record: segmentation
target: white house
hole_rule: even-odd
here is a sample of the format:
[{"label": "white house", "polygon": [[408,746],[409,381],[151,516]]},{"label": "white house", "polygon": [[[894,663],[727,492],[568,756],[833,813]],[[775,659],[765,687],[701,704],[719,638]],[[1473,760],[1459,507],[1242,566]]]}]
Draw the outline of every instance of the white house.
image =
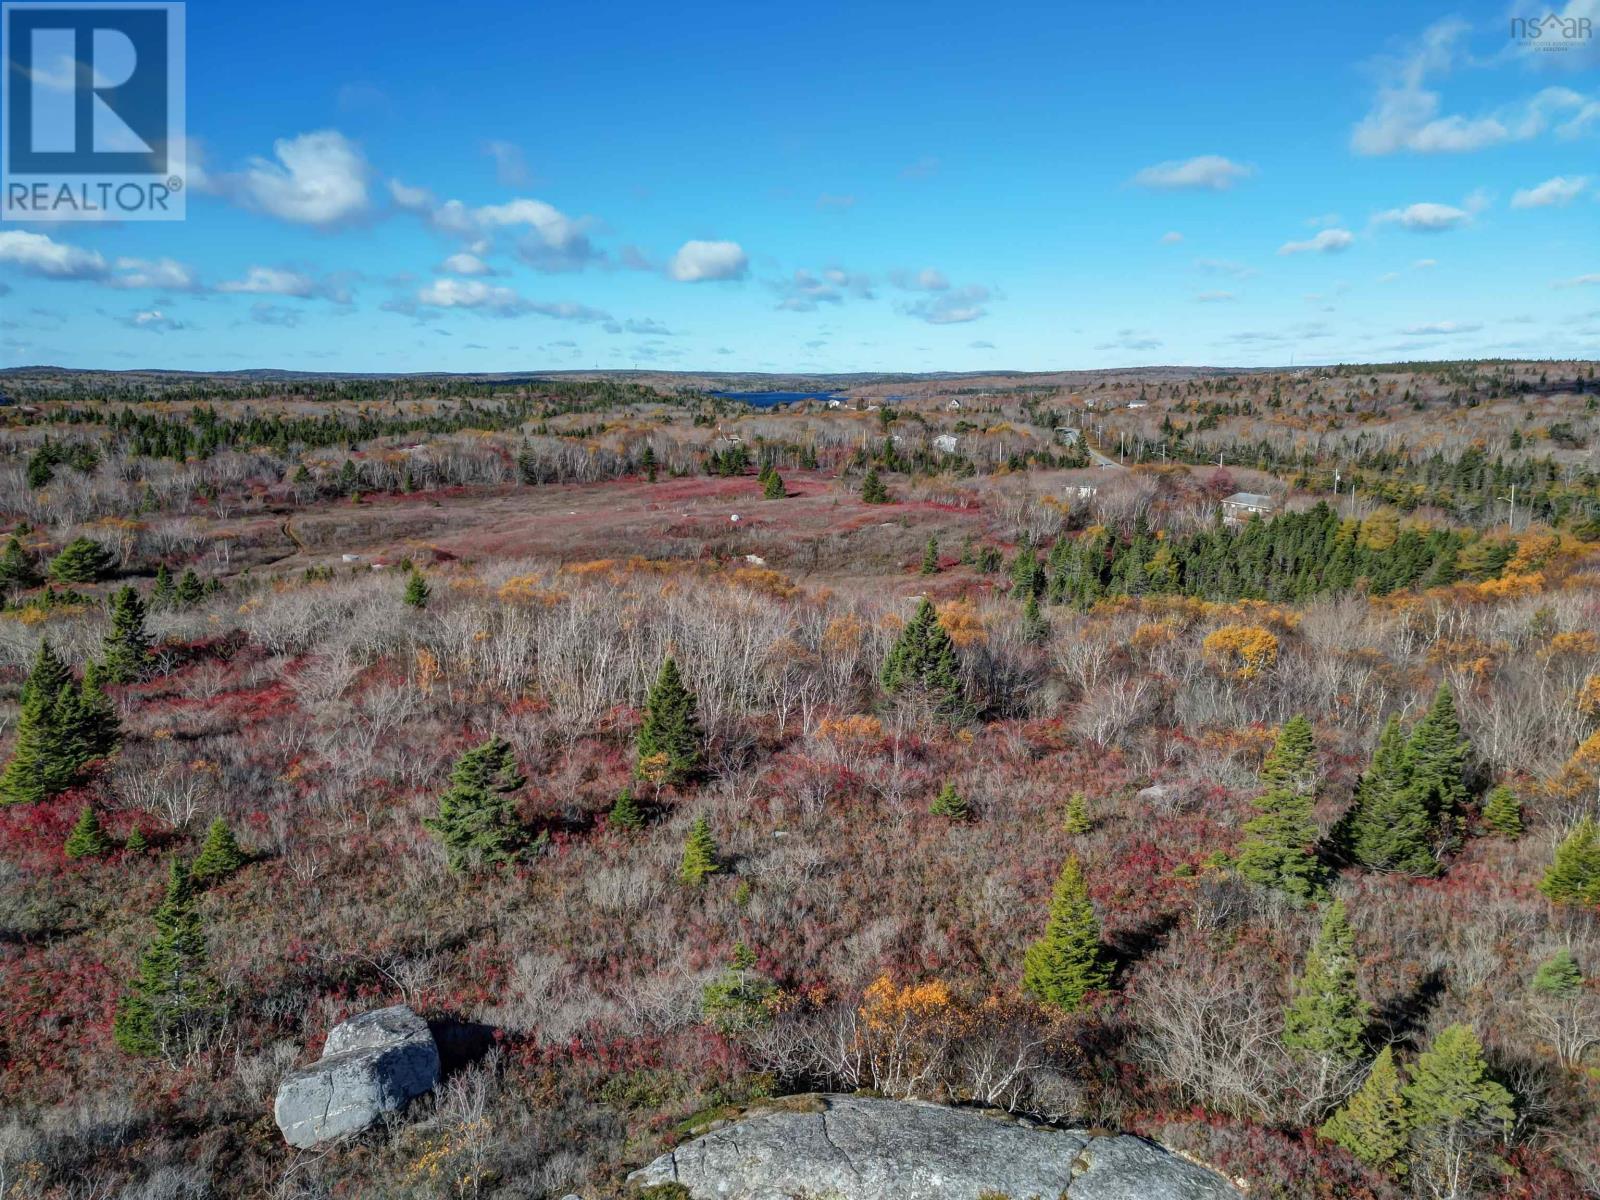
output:
[{"label": "white house", "polygon": [[959,444],[957,437],[951,434],[940,434],[933,439],[933,445],[936,450],[942,453],[955,453]]},{"label": "white house", "polygon": [[1261,494],[1245,492],[1237,492],[1221,500],[1224,523],[1230,525],[1237,525],[1245,523],[1253,516],[1270,516],[1274,508],[1274,502],[1271,497]]}]

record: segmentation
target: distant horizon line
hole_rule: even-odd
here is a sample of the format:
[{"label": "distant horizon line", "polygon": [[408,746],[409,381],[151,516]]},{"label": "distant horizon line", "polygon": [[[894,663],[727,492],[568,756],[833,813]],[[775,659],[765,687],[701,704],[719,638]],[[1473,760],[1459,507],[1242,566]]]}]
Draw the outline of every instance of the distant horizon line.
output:
[{"label": "distant horizon line", "polygon": [[581,367],[460,370],[387,371],[330,369],[321,370],[265,366],[206,369],[151,366],[131,367],[72,367],[53,364],[31,364],[0,368],[0,379],[47,372],[108,375],[229,376],[270,375],[306,378],[485,378],[579,376],[661,376],[715,378],[935,380],[997,376],[1105,375],[1145,372],[1189,372],[1223,374],[1254,374],[1338,368],[1388,368],[1417,365],[1600,364],[1600,358],[1463,356],[1451,358],[1375,361],[1347,360],[1255,366],[1169,363],[1104,367],[1061,367],[1034,369],[1000,367],[976,370],[867,370],[839,371]]}]

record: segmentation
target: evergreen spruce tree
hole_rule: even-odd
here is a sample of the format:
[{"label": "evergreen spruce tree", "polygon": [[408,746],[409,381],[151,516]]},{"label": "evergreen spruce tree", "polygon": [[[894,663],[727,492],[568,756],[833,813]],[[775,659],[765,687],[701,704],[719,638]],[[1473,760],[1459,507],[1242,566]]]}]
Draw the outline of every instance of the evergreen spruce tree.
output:
[{"label": "evergreen spruce tree", "polygon": [[[1593,819],[1585,816],[1557,846],[1552,863],[1539,883],[1539,890],[1554,903],[1586,905],[1600,904],[1600,834]],[[0,780],[0,793],[5,784]]]},{"label": "evergreen spruce tree", "polygon": [[151,601],[152,607],[161,608],[170,607],[176,599],[176,590],[170,573],[165,563],[161,563],[158,567],[152,591]]},{"label": "evergreen spruce tree", "polygon": [[955,718],[966,709],[959,661],[948,633],[943,627],[931,601],[923,597],[912,619],[902,630],[884,663],[880,677],[884,690],[893,695],[907,694],[926,703],[934,715]]},{"label": "evergreen spruce tree", "polygon": [[684,684],[675,660],[669,655],[664,661],[647,699],[644,719],[637,737],[637,776],[661,783],[683,783],[697,774],[703,759],[703,740],[698,721],[696,697]]},{"label": "evergreen spruce tree", "polygon": [[124,843],[124,847],[128,852],[138,854],[148,849],[148,841],[141,827],[135,826]]},{"label": "evergreen spruce tree", "polygon": [[69,740],[82,752],[85,761],[109,755],[120,744],[121,734],[120,721],[115,706],[100,686],[103,670],[98,663],[92,661],[86,666],[82,682],[76,693]]},{"label": "evergreen spruce tree", "polygon": [[1038,594],[1030,591],[1024,600],[1021,633],[1024,641],[1031,644],[1044,641],[1048,636],[1050,627],[1049,622],[1041,613]]},{"label": "evergreen spruce tree", "polygon": [[1259,774],[1267,790],[1254,802],[1259,814],[1244,825],[1245,838],[1236,861],[1240,874],[1249,881],[1301,900],[1310,898],[1320,887],[1320,866],[1310,847],[1318,840],[1312,810],[1318,782],[1314,740],[1310,724],[1303,716],[1295,716],[1285,723]]},{"label": "evergreen spruce tree", "polygon": [[642,829],[645,824],[645,815],[633,795],[631,788],[624,788],[618,795],[608,815],[608,827],[626,832],[632,832]]},{"label": "evergreen spruce tree", "polygon": [[1065,860],[1054,889],[1044,936],[1030,946],[1024,955],[1023,988],[1041,1002],[1072,1011],[1080,1007],[1087,992],[1106,987],[1111,973],[1099,942],[1099,927],[1076,854]]},{"label": "evergreen spruce tree", "polygon": [[882,504],[889,503],[890,499],[889,494],[877,471],[876,467],[871,467],[863,480],[860,495],[861,500],[868,504]]},{"label": "evergreen spruce tree", "polygon": [[1369,1166],[1404,1172],[1403,1156],[1409,1137],[1401,1077],[1391,1046],[1385,1046],[1378,1054],[1362,1085],[1340,1109],[1320,1128],[1321,1135],[1338,1144]]},{"label": "evergreen spruce tree", "polygon": [[63,742],[57,723],[58,702],[64,697],[73,698],[74,692],[70,675],[47,641],[41,643],[28,678],[22,689],[20,711],[12,755],[0,777],[0,801],[11,803],[40,801],[61,790],[79,764],[73,761],[70,750]]},{"label": "evergreen spruce tree", "polygon": [[946,782],[943,786],[930,807],[930,814],[959,822],[968,820],[971,815],[969,803],[957,790],[952,782]]},{"label": "evergreen spruce tree", "polygon": [[219,816],[213,820],[197,857],[191,868],[191,878],[198,883],[217,881],[232,874],[245,864],[246,858],[239,846],[231,829],[223,818]]},{"label": "evergreen spruce tree", "polygon": [[193,568],[187,568],[177,584],[176,596],[179,603],[185,607],[190,607],[202,600],[206,593],[206,589]]},{"label": "evergreen spruce tree", "polygon": [[80,537],[70,543],[50,562],[48,570],[51,578],[57,582],[69,583],[78,582],[94,582],[107,572],[112,564],[112,556],[98,543],[88,538]]},{"label": "evergreen spruce tree", "polygon": [[1522,806],[1520,800],[1510,787],[1503,784],[1495,787],[1486,795],[1481,815],[1484,826],[1493,832],[1511,841],[1517,840],[1523,834]]},{"label": "evergreen spruce tree", "polygon": [[86,804],[82,810],[79,818],[64,845],[64,853],[69,858],[99,857],[111,851],[112,844],[103,827],[98,814],[93,805]]},{"label": "evergreen spruce tree", "polygon": [[1579,994],[1585,979],[1569,949],[1563,947],[1539,965],[1530,984],[1533,991],[1540,995],[1555,999],[1569,999]]},{"label": "evergreen spruce tree", "polygon": [[1454,1024],[1441,1031],[1413,1066],[1410,1082],[1402,1089],[1412,1141],[1412,1172],[1426,1181],[1456,1180],[1460,1195],[1471,1194],[1474,1178],[1494,1173],[1502,1164],[1488,1147],[1503,1140],[1510,1130],[1513,1118],[1512,1095],[1489,1076],[1480,1041],[1470,1025]]},{"label": "evergreen spruce tree", "polygon": [[413,569],[409,575],[403,595],[403,602],[413,608],[422,609],[426,608],[431,595],[431,590],[425,579],[419,571]]},{"label": "evergreen spruce tree", "polygon": [[763,498],[768,500],[783,499],[787,494],[785,485],[778,471],[774,468],[769,471],[763,485]]},{"label": "evergreen spruce tree", "polygon": [[680,880],[688,886],[700,886],[707,876],[719,870],[718,851],[706,817],[702,815],[695,817],[684,847],[679,874]]},{"label": "evergreen spruce tree", "polygon": [[1088,810],[1087,799],[1082,791],[1074,793],[1069,799],[1066,809],[1063,824],[1064,832],[1072,836],[1081,836],[1091,832],[1094,824]]},{"label": "evergreen spruce tree", "polygon": [[1352,859],[1369,870],[1390,871],[1420,876],[1433,874],[1439,867],[1433,851],[1433,822],[1420,790],[1414,786],[1409,771],[1404,738],[1398,716],[1392,716],[1384,727],[1370,766],[1357,785],[1352,809],[1345,823],[1344,839]]},{"label": "evergreen spruce tree", "polygon": [[124,586],[113,595],[110,612],[110,627],[103,640],[103,678],[107,683],[124,684],[141,680],[148,665],[150,638],[145,627],[146,609],[134,587]]},{"label": "evergreen spruce tree", "polygon": [[438,815],[423,822],[443,841],[451,870],[467,871],[514,861],[526,844],[526,833],[517,813],[516,795],[527,782],[519,770],[512,746],[502,738],[495,737],[461,755],[453,766],[449,786],[440,798]]},{"label": "evergreen spruce tree", "polygon": [[117,1006],[113,1027],[114,1040],[126,1052],[142,1055],[164,1055],[172,1059],[188,1048],[219,1012],[218,991],[207,971],[208,958],[202,922],[195,906],[193,889],[187,870],[174,858],[165,898],[155,914],[156,933],[142,954],[135,979]]},{"label": "evergreen spruce tree", "polygon": [[930,576],[940,572],[938,539],[930,536],[927,540],[920,568],[920,574],[924,576]]},{"label": "evergreen spruce tree", "polygon": [[1447,685],[1441,684],[1428,711],[1413,730],[1406,746],[1406,763],[1409,780],[1432,821],[1438,823],[1450,818],[1466,797],[1465,772],[1471,748],[1462,732],[1451,691]]},{"label": "evergreen spruce tree", "polygon": [[1357,989],[1354,937],[1342,900],[1334,900],[1328,905],[1317,938],[1306,959],[1305,968],[1295,985],[1294,995],[1285,1013],[1284,1045],[1292,1051],[1309,1057],[1354,1063],[1361,1057],[1362,1037],[1368,1018],[1368,1009]]},{"label": "evergreen spruce tree", "polygon": [[641,456],[641,468],[648,482],[653,484],[657,481],[658,471],[657,460],[652,445],[647,442]]},{"label": "evergreen spruce tree", "polygon": [[0,587],[28,588],[39,583],[39,575],[32,559],[23,548],[19,538],[14,534],[7,540],[3,553],[0,553]]}]

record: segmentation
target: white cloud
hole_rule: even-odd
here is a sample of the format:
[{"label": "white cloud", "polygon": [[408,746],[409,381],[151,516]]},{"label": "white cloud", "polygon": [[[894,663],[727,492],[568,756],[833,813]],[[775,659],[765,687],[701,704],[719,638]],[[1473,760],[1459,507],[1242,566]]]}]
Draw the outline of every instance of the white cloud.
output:
[{"label": "white cloud", "polygon": [[854,273],[838,267],[830,267],[822,272],[820,276],[803,269],[796,270],[790,278],[772,285],[783,295],[777,308],[784,311],[803,312],[814,312],[819,304],[840,304],[847,294],[857,299],[873,300],[872,281],[868,276]]},{"label": "white cloud", "polygon": [[397,206],[405,210],[415,212],[425,212],[433,208],[435,204],[434,196],[425,188],[409,186],[396,179],[390,179],[388,185],[392,200]]},{"label": "white cloud", "polygon": [[1430,258],[1424,258],[1413,261],[1412,266],[1414,270],[1426,270],[1434,268],[1438,265],[1437,260]]},{"label": "white cloud", "polygon": [[822,210],[845,211],[853,208],[857,203],[857,197],[852,194],[836,194],[824,193],[818,196],[816,203],[817,208]]},{"label": "white cloud", "polygon": [[1440,232],[1458,228],[1471,220],[1471,214],[1464,209],[1437,203],[1423,202],[1379,213],[1373,220],[1380,224],[1397,224],[1411,232]]},{"label": "white cloud", "polygon": [[497,316],[508,317],[531,314],[567,320],[590,322],[610,320],[609,313],[571,302],[546,302],[529,300],[508,287],[491,285],[478,280],[442,278],[418,290],[415,304],[430,308],[475,310]]},{"label": "white cloud", "polygon": [[747,272],[748,260],[746,253],[738,243],[730,241],[710,241],[690,240],[680,248],[667,265],[667,273],[671,278],[680,282],[700,282],[730,280],[743,278]]},{"label": "white cloud", "polygon": [[1554,129],[1559,136],[1575,136],[1600,117],[1600,102],[1564,87],[1546,88],[1523,100],[1478,115],[1444,114],[1441,94],[1428,86],[1431,77],[1446,74],[1464,54],[1459,45],[1470,26],[1453,17],[1428,27],[1406,55],[1381,61],[1377,66],[1378,88],[1371,109],[1352,131],[1351,147],[1358,154],[1384,155],[1407,151],[1418,153],[1468,152],[1499,144],[1528,140],[1542,135],[1560,116],[1567,118]]},{"label": "white cloud", "polygon": [[13,266],[28,274],[48,278],[74,280],[105,278],[109,271],[107,262],[99,253],[56,241],[44,234],[18,230],[0,232],[0,265]]},{"label": "white cloud", "polygon": [[126,289],[148,288],[168,291],[191,292],[200,290],[200,284],[191,267],[169,258],[147,260],[125,257],[116,260],[115,266],[118,273],[107,281],[111,286]]},{"label": "white cloud", "polygon": [[891,282],[897,287],[907,290],[926,291],[943,291],[950,287],[949,281],[943,272],[930,266],[919,270],[898,269],[890,273]]},{"label": "white cloud", "polygon": [[1207,291],[1195,295],[1194,300],[1198,303],[1217,303],[1234,301],[1237,297],[1235,293],[1228,291]]},{"label": "white cloud", "polygon": [[464,276],[480,276],[493,274],[492,270],[482,258],[475,254],[467,252],[461,252],[448,256],[441,265],[440,270],[452,274]]},{"label": "white cloud", "polygon": [[1600,273],[1590,273],[1555,282],[1552,286],[1558,288],[1568,288],[1586,286],[1600,285]]},{"label": "white cloud", "polygon": [[959,324],[979,319],[987,315],[986,305],[992,294],[990,289],[982,285],[967,285],[956,289],[947,286],[943,289],[937,290],[924,299],[899,307],[902,313],[935,325]]},{"label": "white cloud", "polygon": [[1444,321],[1405,327],[1399,332],[1407,336],[1448,335],[1475,332],[1482,329],[1481,324]]},{"label": "white cloud", "polygon": [[592,217],[572,218],[552,205],[534,198],[515,198],[503,204],[471,208],[454,198],[440,203],[430,191],[391,178],[387,187],[397,208],[417,214],[442,234],[474,240],[468,250],[480,257],[488,251],[490,238],[505,231],[517,236],[516,254],[534,268],[546,272],[577,271],[605,256],[591,245],[587,232],[595,223]]},{"label": "white cloud", "polygon": [[1350,231],[1336,228],[1323,230],[1308,240],[1287,242],[1277,250],[1279,255],[1291,255],[1301,253],[1337,253],[1346,249],[1354,242],[1354,236]]},{"label": "white cloud", "polygon": [[1184,240],[1184,236],[1181,232],[1175,231],[1169,231],[1160,238],[1161,245],[1172,245],[1180,243]]},{"label": "white cloud", "polygon": [[1160,348],[1162,344],[1160,340],[1132,329],[1118,330],[1115,339],[1097,344],[1095,349],[1106,350],[1114,349],[1136,351],[1146,351]]},{"label": "white cloud", "polygon": [[175,292],[195,292],[204,290],[192,268],[172,258],[150,260],[131,257],[121,257],[110,263],[98,252],[55,240],[44,234],[20,230],[0,231],[0,265],[10,266],[32,276],[67,281],[87,281],[122,290],[148,289]]},{"label": "white cloud", "polygon": [[[590,218],[571,218],[546,202],[529,198],[517,198],[505,204],[480,207],[466,215],[471,228],[488,233],[498,229],[526,229],[530,233],[517,244],[518,255],[537,269],[551,271],[580,269],[598,256],[585,233],[592,223]],[[444,219],[447,223],[460,220],[463,210],[456,201],[450,201],[440,211],[450,210]]]},{"label": "white cloud", "polygon": [[1198,269],[1207,274],[1230,276],[1236,278],[1247,278],[1256,275],[1257,271],[1247,265],[1233,261],[1210,258],[1197,259],[1195,264]]},{"label": "white cloud", "polygon": [[273,304],[263,301],[259,301],[252,305],[250,312],[251,320],[259,324],[285,328],[294,328],[299,325],[303,314],[298,310],[282,305]]},{"label": "white cloud", "polygon": [[1564,206],[1580,195],[1588,184],[1588,176],[1569,177],[1557,176],[1531,188],[1516,190],[1510,202],[1512,208],[1531,208],[1557,206]]},{"label": "white cloud", "polygon": [[186,327],[182,323],[159,310],[137,311],[123,321],[131,328],[150,332],[161,333],[180,330]]},{"label": "white cloud", "polygon": [[526,186],[532,179],[523,150],[512,142],[500,140],[490,140],[484,144],[484,151],[495,160],[498,180],[503,186],[514,187]]},{"label": "white cloud", "polygon": [[317,294],[318,288],[314,280],[303,274],[289,270],[259,266],[252,266],[243,279],[223,282],[218,286],[217,291],[225,293],[265,295],[278,295],[301,298],[308,298]]},{"label": "white cloud", "polygon": [[368,166],[358,146],[331,128],[275,141],[273,151],[277,161],[255,157],[243,173],[221,176],[214,181],[215,189],[247,207],[292,223],[329,228],[354,220],[368,212]]},{"label": "white cloud", "polygon": [[1187,160],[1162,162],[1140,170],[1131,181],[1138,186],[1164,190],[1181,189],[1224,190],[1231,188],[1236,182],[1253,174],[1254,168],[1217,155],[1202,155]]},{"label": "white cloud", "polygon": [[672,337],[677,335],[674,331],[652,318],[631,318],[623,322],[609,322],[605,327],[607,332],[616,333],[625,333],[648,337]]}]

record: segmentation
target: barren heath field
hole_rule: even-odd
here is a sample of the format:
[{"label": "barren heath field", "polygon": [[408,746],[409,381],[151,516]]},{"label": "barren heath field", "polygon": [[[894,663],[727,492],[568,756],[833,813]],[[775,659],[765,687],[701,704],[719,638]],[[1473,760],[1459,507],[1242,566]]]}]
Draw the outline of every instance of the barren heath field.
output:
[{"label": "barren heath field", "polygon": [[[1396,1198],[1411,1193],[1576,1199],[1600,1187],[1600,833],[1600,385],[1592,363],[1481,363],[1335,369],[873,378],[770,407],[713,397],[709,377],[388,378],[4,372],[0,438],[0,724],[0,1194],[8,1197],[681,1196],[1025,1194]],[[895,1146],[957,1186],[914,1183]]]}]

